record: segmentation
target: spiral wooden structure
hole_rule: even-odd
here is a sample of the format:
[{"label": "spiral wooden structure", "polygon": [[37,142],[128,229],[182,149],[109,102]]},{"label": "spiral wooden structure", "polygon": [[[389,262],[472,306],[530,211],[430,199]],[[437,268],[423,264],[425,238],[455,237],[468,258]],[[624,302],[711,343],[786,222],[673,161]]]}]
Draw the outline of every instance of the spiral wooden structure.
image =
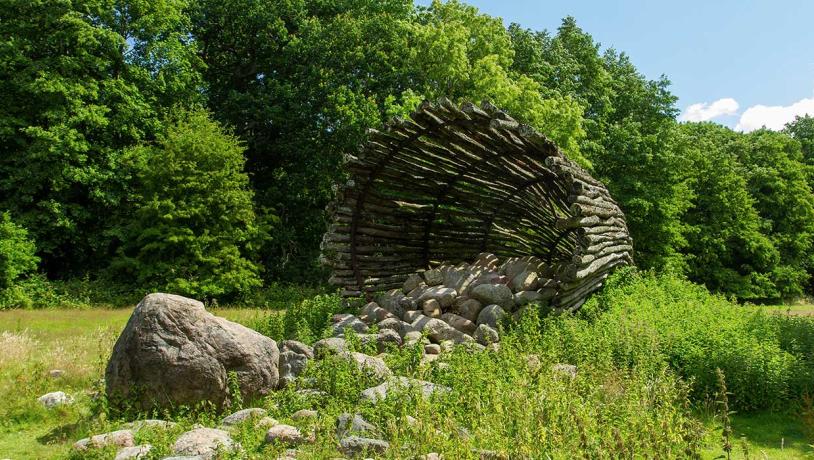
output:
[{"label": "spiral wooden structure", "polygon": [[443,263],[472,262],[482,251],[502,256],[536,256],[541,274],[557,282],[557,295],[550,301],[553,307],[572,310],[580,307],[588,295],[598,289],[615,266],[632,263],[632,244],[623,213],[603,184],[567,158],[550,141],[530,127],[519,123],[489,103],[456,105],[444,99],[434,103],[424,102],[411,116],[411,120],[396,120],[384,131],[370,130],[368,142],[346,164],[351,178],[337,190],[337,200],[327,207],[332,222],[322,241],[322,261],[332,269],[331,283],[342,287],[344,296],[358,296],[401,287],[408,274]]}]

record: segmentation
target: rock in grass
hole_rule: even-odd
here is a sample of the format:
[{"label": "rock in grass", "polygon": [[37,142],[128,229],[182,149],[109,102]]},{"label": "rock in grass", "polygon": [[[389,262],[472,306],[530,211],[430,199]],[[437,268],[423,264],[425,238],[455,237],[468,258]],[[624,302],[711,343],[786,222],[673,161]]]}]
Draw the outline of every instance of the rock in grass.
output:
[{"label": "rock in grass", "polygon": [[348,351],[348,346],[344,338],[336,337],[330,337],[332,338],[321,339],[315,343],[313,349],[315,357],[319,358],[329,355],[342,353]]},{"label": "rock in grass", "polygon": [[473,337],[466,334],[458,330],[441,320],[432,318],[425,322],[420,320],[419,321],[423,322],[422,330],[426,331],[429,338],[433,341],[437,343],[445,341],[450,341],[456,344],[470,342],[474,341]]},{"label": "rock in grass", "polygon": [[183,433],[176,441],[173,448],[174,454],[184,456],[198,456],[205,460],[209,460],[214,459],[220,449],[229,451],[236,450],[237,446],[232,439],[228,432],[222,430],[207,428],[199,428]]},{"label": "rock in grass", "polygon": [[109,446],[124,447],[131,447],[135,446],[135,440],[133,432],[130,430],[119,430],[117,431],[95,435],[91,437],[80,440],[73,444],[73,448],[79,451],[84,451],[90,449],[104,448]]},{"label": "rock in grass", "polygon": [[461,316],[457,315],[453,313],[446,313],[441,316],[441,319],[451,326],[457,330],[466,334],[471,335],[475,332],[476,327],[477,327],[475,323]]},{"label": "rock in grass", "polygon": [[426,344],[424,347],[424,351],[426,354],[433,355],[437,355],[441,353],[441,348],[439,344]]},{"label": "rock in grass", "polygon": [[381,455],[385,453],[390,446],[388,442],[379,439],[367,438],[356,436],[349,436],[340,440],[340,451],[344,454],[350,457],[354,457],[364,454],[376,454]]},{"label": "rock in grass", "polygon": [[395,318],[397,319],[395,315],[381,307],[375,302],[370,302],[364,306],[359,313],[360,318],[367,324],[374,324],[389,318]]},{"label": "rock in grass", "polygon": [[[399,336],[403,338],[409,332],[413,331],[413,329],[409,323],[401,320],[397,318],[388,318],[384,320],[379,322],[378,325],[380,331],[389,330],[395,331]],[[421,313],[419,312],[411,312],[413,311],[404,313],[406,318],[408,313]]]},{"label": "rock in grass", "polygon": [[339,355],[339,356],[355,364],[359,370],[370,374],[379,379],[383,379],[392,375],[391,371],[384,361],[380,358],[370,356],[357,352],[346,352]]},{"label": "rock in grass", "polygon": [[248,408],[236,412],[224,418],[221,423],[225,426],[234,426],[245,422],[249,420],[257,420],[261,419],[267,415],[267,410],[260,408]]},{"label": "rock in grass", "polygon": [[48,372],[48,376],[51,378],[57,379],[65,376],[66,372],[66,371],[59,369],[53,369]]},{"label": "rock in grass", "polygon": [[284,340],[281,345],[281,351],[289,351],[306,356],[308,358],[314,358],[314,353],[313,348],[301,342],[293,340]]},{"label": "rock in grass", "polygon": [[559,363],[552,366],[552,369],[556,375],[557,374],[566,376],[570,378],[575,378],[577,375],[577,368],[575,365]]},{"label": "rock in grass", "polygon": [[357,333],[364,333],[368,332],[369,327],[356,316],[350,316],[332,325],[332,335],[336,337],[344,335],[346,330],[351,330]]},{"label": "rock in grass", "polygon": [[342,413],[337,419],[336,434],[339,439],[352,435],[378,435],[378,429],[373,425],[368,422],[359,414],[352,415],[348,413]]},{"label": "rock in grass", "polygon": [[48,409],[52,409],[60,406],[72,404],[74,402],[73,398],[69,395],[61,391],[56,391],[58,392],[53,392],[43,395],[38,398],[38,402]]},{"label": "rock in grass", "polygon": [[317,419],[318,415],[317,411],[308,409],[301,409],[292,414],[291,418],[295,420],[304,419]]},{"label": "rock in grass", "polygon": [[147,444],[136,446],[126,447],[118,452],[114,459],[115,460],[134,460],[143,458],[147,457],[152,449],[152,445]]},{"label": "rock in grass", "polygon": [[485,324],[493,329],[497,329],[500,323],[506,315],[505,309],[504,311],[500,306],[492,304],[494,305],[487,305],[480,313],[477,320],[478,325]]},{"label": "rock in grass", "polygon": [[480,324],[475,331],[474,336],[475,340],[479,343],[483,345],[488,345],[499,341],[499,334],[497,330],[486,324]]},{"label": "rock in grass", "polygon": [[235,374],[243,397],[250,399],[264,396],[277,387],[279,352],[275,341],[243,326],[209,314],[201,302],[171,294],[149,294],[138,304],[117,341],[105,373],[107,397],[113,405],[126,404],[130,407],[145,410],[156,408],[171,408],[184,405],[192,406],[204,400],[219,406],[229,398],[228,381],[230,372]]},{"label": "rock in grass", "polygon": [[291,350],[280,352],[279,371],[280,376],[279,381],[279,387],[284,388],[296,380],[296,378],[304,372],[307,367],[309,359],[307,355],[297,353]]},{"label": "rock in grass", "polygon": [[424,398],[428,398],[437,393],[449,392],[451,389],[447,387],[435,384],[431,382],[399,376],[391,378],[377,386],[366,389],[361,392],[361,398],[366,401],[376,403],[387,398],[389,393],[401,391],[409,391],[416,388]]},{"label": "rock in grass", "polygon": [[301,444],[307,441],[306,437],[302,435],[299,429],[293,426],[283,424],[279,424],[272,427],[266,432],[265,439],[266,443],[280,443],[290,445]]}]

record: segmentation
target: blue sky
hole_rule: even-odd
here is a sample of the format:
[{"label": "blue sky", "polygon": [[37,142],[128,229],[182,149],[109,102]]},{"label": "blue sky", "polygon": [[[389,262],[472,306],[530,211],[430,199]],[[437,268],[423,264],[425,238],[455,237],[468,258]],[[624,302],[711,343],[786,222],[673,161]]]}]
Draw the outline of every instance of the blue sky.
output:
[{"label": "blue sky", "polygon": [[[639,69],[650,79],[665,73],[672,82],[672,92],[679,97],[678,107],[682,110],[682,119],[715,121],[737,129],[750,130],[765,125],[776,130],[794,114],[807,113],[814,115],[814,0],[737,1],[733,0],[629,1],[529,0],[464,0],[488,14],[502,17],[506,24],[516,22],[527,28],[555,31],[563,16],[574,15],[578,24],[605,47],[610,46],[627,53]],[[429,0],[417,0],[418,4],[429,4]]]}]

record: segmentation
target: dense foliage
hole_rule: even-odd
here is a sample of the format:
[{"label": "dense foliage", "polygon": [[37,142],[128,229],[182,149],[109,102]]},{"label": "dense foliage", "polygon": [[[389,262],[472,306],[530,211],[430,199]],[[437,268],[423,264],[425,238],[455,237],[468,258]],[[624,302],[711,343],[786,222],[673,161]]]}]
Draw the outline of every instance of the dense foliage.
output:
[{"label": "dense foliage", "polygon": [[35,253],[37,248],[28,236],[27,230],[15,224],[8,213],[1,213],[0,218],[0,291],[10,288],[19,279],[23,276],[36,270],[39,260]]},{"label": "dense foliage", "polygon": [[112,266],[119,274],[153,290],[166,290],[200,298],[215,298],[247,292],[261,285],[258,265],[248,258],[262,242],[260,229],[253,208],[253,196],[244,167],[243,149],[236,138],[226,133],[201,110],[179,113],[153,145],[136,147],[124,155],[133,168],[134,194],[130,212],[132,217],[121,229],[122,246],[118,249]]},{"label": "dense foliage", "polygon": [[[814,197],[814,118],[801,116],[781,132],[760,131],[744,134],[711,124],[678,124],[676,101],[665,76],[649,81],[623,52],[601,46],[570,17],[555,31],[532,31],[487,15],[457,0],[416,7],[411,0],[219,0],[152,2],[140,0],[1,0],[0,35],[0,206],[30,231],[48,278],[115,278],[144,289],[159,286],[216,299],[244,295],[264,281],[325,280],[317,264],[318,242],[325,228],[324,210],[336,181],[342,179],[341,157],[357,148],[367,127],[379,127],[392,116],[405,116],[421,99],[490,100],[553,139],[569,155],[605,182],[626,213],[639,266],[682,273],[714,290],[746,299],[788,298],[811,292]],[[179,122],[179,113],[195,113],[202,105],[220,125],[203,120]],[[211,175],[221,160],[228,162],[224,184]],[[212,199],[202,196],[209,186],[234,191]],[[187,198],[167,184],[188,184],[196,198]],[[178,160],[192,169],[172,168]]]}]

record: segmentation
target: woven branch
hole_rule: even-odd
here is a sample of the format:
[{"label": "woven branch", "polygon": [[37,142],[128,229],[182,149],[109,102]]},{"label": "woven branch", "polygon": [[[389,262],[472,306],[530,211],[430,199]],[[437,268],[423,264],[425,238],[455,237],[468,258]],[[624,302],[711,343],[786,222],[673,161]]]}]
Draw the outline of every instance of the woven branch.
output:
[{"label": "woven branch", "polygon": [[545,262],[544,272],[552,279],[555,293],[550,305],[564,309],[577,309],[593,291],[598,290],[614,267],[632,263],[632,245],[624,215],[603,184],[562,154],[551,141],[527,125],[523,125],[490,104],[457,106],[445,98],[434,104],[424,101],[408,120],[394,120],[385,131],[369,130],[369,138],[356,155],[348,156],[346,166],[352,178],[337,190],[337,199],[327,207],[332,223],[323,238],[321,261],[332,269],[331,283],[342,287],[346,296],[364,295],[400,287],[408,275],[420,269],[474,260],[480,252],[491,252],[499,256],[534,256]]}]

